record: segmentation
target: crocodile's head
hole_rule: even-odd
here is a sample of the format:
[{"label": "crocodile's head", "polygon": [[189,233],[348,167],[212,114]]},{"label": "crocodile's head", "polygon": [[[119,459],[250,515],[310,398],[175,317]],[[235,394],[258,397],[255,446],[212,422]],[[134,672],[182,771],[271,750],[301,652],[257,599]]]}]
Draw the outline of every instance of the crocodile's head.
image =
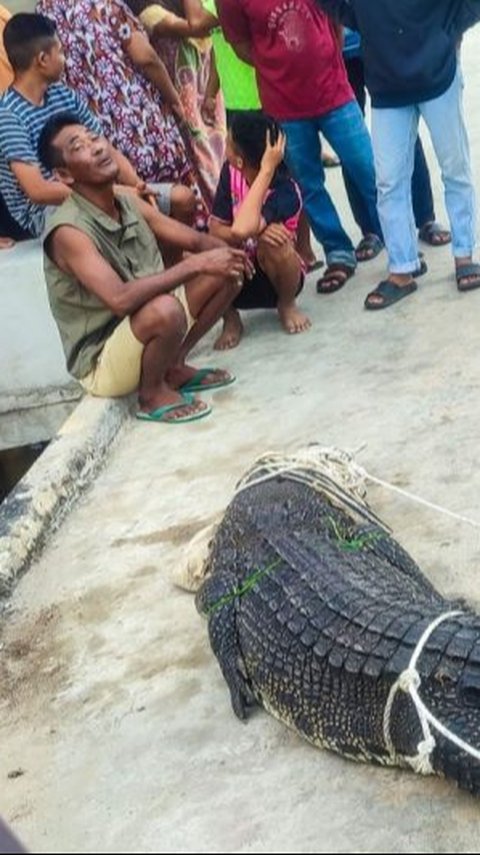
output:
[{"label": "crocodile's head", "polygon": [[[464,628],[452,638],[450,646],[456,643],[455,656],[444,653],[428,679],[423,677],[418,692],[421,701],[442,727],[472,748],[480,759],[480,623],[476,618],[476,627]],[[453,739],[430,723],[429,728],[436,743],[429,757],[434,772],[455,781],[458,786],[475,794],[480,794],[480,760],[470,754],[467,749],[456,744]],[[407,757],[417,755],[417,747],[424,739],[420,723],[420,716],[413,706],[413,700],[400,692],[392,721],[392,739],[397,752]],[[465,651],[464,659],[460,656],[462,645]],[[413,765],[416,771],[422,771],[421,767]]]}]

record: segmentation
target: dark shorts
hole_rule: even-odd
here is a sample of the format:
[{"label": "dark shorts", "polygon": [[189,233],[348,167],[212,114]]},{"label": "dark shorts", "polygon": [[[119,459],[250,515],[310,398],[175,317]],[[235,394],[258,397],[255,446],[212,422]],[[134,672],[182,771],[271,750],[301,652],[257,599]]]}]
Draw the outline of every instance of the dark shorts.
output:
[{"label": "dark shorts", "polygon": [[[253,279],[246,280],[243,288],[238,297],[234,301],[233,306],[237,309],[243,310],[260,309],[273,309],[277,307],[278,301],[278,297],[274,288],[266,274],[256,262],[255,265],[255,273]],[[301,272],[297,295],[303,290],[305,275]]]}]

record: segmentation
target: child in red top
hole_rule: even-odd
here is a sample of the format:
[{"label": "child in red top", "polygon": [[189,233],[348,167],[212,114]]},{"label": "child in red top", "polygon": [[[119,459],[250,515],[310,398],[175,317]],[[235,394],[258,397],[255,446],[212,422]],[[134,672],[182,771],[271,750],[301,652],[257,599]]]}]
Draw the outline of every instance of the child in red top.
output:
[{"label": "child in red top", "polygon": [[243,327],[239,313],[239,309],[276,308],[285,331],[289,333],[303,332],[310,327],[310,320],[297,308],[296,298],[303,286],[304,278],[303,263],[296,250],[297,229],[302,207],[300,191],[283,162],[285,139],[275,122],[257,111],[240,114],[234,118],[227,140],[227,160],[222,170],[210,221],[210,231],[231,245],[245,247],[252,261],[252,278],[246,282],[242,291],[224,318],[224,329],[216,344],[216,349],[227,349],[237,346],[243,333]]}]

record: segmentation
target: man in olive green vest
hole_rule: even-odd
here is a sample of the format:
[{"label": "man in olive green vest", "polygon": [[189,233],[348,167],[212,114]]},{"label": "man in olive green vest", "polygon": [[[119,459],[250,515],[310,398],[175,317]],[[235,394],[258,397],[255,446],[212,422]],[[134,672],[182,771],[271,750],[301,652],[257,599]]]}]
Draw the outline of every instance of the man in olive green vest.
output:
[{"label": "man in olive green vest", "polygon": [[[71,197],[51,215],[44,238],[45,273],[51,308],[60,332],[69,371],[89,393],[104,397],[124,396],[138,389],[140,419],[176,423],[202,418],[211,409],[192,393],[227,385],[235,379],[227,372],[208,368],[198,371],[185,363],[188,352],[222,315],[242,287],[247,263],[244,252],[228,248],[220,240],[197,232],[165,216],[134,195],[115,195],[114,183],[118,172],[106,141],[78,123],[77,117],[63,114],[51,120],[44,129],[39,146],[41,162],[72,188]],[[190,254],[165,271],[160,251],[162,247]]]}]

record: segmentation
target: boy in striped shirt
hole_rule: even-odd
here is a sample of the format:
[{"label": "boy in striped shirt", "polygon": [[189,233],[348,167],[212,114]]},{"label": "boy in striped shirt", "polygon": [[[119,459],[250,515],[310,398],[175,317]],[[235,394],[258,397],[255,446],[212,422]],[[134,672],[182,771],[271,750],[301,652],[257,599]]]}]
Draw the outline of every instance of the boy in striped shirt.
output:
[{"label": "boy in striped shirt", "polygon": [[[63,72],[64,56],[54,23],[44,16],[24,13],[12,17],[4,29],[4,41],[6,52],[14,73],[14,81],[0,99],[0,234],[18,240],[38,237],[43,231],[46,207],[59,205],[71,194],[69,188],[58,180],[52,180],[52,175],[40,164],[37,151],[38,142],[42,130],[51,118],[67,111],[76,115],[79,121],[92,131],[101,135],[100,125],[85,103],[75,92],[58,82]],[[135,185],[140,181],[124,155],[114,151],[114,157],[121,170],[121,183]]]}]

